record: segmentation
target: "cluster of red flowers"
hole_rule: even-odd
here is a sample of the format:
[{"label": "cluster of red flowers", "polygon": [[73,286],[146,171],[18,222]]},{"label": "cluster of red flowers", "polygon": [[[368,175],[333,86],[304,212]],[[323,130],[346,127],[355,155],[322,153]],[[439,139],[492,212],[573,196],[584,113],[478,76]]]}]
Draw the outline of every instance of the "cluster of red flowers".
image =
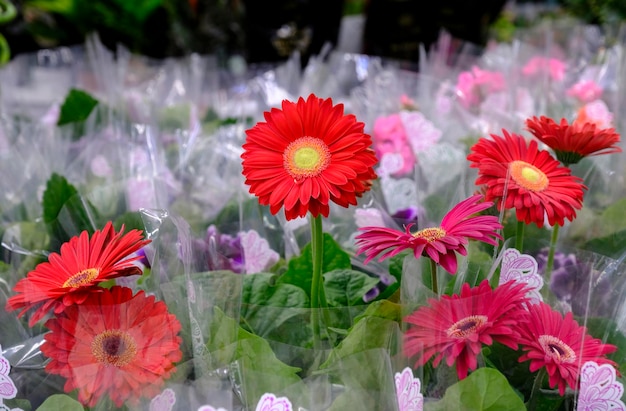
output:
[{"label": "cluster of red flowers", "polygon": [[102,231],[97,231],[91,236],[85,231],[61,246],[60,253],[51,253],[47,262],[41,263],[13,288],[18,294],[8,299],[6,309],[10,311],[21,309],[20,316],[33,309],[29,322],[31,326],[52,313],[45,325],[49,330],[40,351],[51,360],[46,367],[46,371],[66,377],[65,392],[78,390],[78,399],[87,406],[95,406],[106,393],[118,407],[126,403],[136,403],[141,396],[155,396],[165,381],[175,370],[175,363],[182,358],[180,331],[181,325],[174,315],[168,313],[166,304],[141,291],[134,295],[130,288],[117,286],[105,288],[100,285],[104,281],[124,276],[141,274],[142,270],[135,263],[141,256],[131,256],[151,241],[143,239],[140,231],[132,230],[124,234],[124,226],[117,234],[110,221]]},{"label": "cluster of red flowers", "polygon": [[435,368],[444,359],[448,366],[456,365],[457,376],[461,379],[465,378],[469,371],[477,369],[477,359],[484,345],[491,345],[496,341],[514,350],[521,348],[523,352],[518,361],[530,361],[530,371],[534,372],[542,368],[546,369],[549,376],[549,383],[552,388],[557,387],[563,396],[567,385],[576,390],[581,365],[588,361],[616,366],[606,355],[616,351],[617,346],[606,344],[586,333],[586,329],[577,323],[570,312],[564,316],[545,303],[531,304],[527,297],[526,285],[516,281],[508,281],[493,290],[486,279],[474,288],[464,283],[460,294],[429,300],[428,305],[419,308],[404,319],[412,327],[405,333],[405,353],[410,357],[416,357],[416,366],[422,366],[432,358]]}]

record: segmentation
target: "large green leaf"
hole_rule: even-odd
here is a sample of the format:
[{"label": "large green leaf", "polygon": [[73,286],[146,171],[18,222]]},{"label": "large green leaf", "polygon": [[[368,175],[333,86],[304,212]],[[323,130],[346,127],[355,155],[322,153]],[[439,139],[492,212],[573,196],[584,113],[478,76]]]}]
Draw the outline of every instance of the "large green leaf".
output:
[{"label": "large green leaf", "polygon": [[[309,243],[304,247],[300,256],[293,258],[289,261],[288,268],[284,274],[277,278],[277,283],[282,283],[291,284],[300,287],[306,292],[310,299],[310,294],[312,279],[312,259],[311,244]],[[328,233],[324,233],[323,246],[324,253],[323,258],[322,272],[325,273],[339,269],[351,269],[351,264],[350,257],[332,237]]]},{"label": "large green leaf", "polygon": [[57,411],[61,410],[66,411],[84,411],[83,406],[79,402],[68,396],[63,394],[56,394],[47,398],[37,409],[37,411]]},{"label": "large green leaf", "polygon": [[300,368],[292,367],[278,360],[267,341],[260,337],[246,331],[239,327],[236,320],[225,315],[218,307],[214,309],[214,320],[211,326],[211,333],[212,337],[208,343],[207,348],[214,360],[223,364],[236,363],[237,372],[235,376],[243,389],[245,397],[249,404],[254,404],[266,392],[279,392],[286,387],[303,384],[298,374]]},{"label": "large green leaf", "polygon": [[503,410],[512,411],[525,411],[526,408],[523,402],[510,385],[506,378],[497,370],[489,368],[480,368],[471,374],[466,378],[451,386],[447,389],[442,399],[436,402],[425,402],[425,411],[447,411],[451,410],[474,411],[499,411]]},{"label": "large green leaf", "polygon": [[241,317],[254,333],[260,336],[266,337],[274,330],[278,328],[291,317],[304,314],[309,307],[309,298],[304,290],[291,284],[274,284],[275,275],[267,273],[259,273],[245,276],[243,285],[242,298]]},{"label": "large green leaf", "polygon": [[397,346],[400,331],[398,323],[384,318],[372,316],[364,317],[354,325],[346,337],[331,353],[328,359],[320,368],[327,368],[344,358],[357,353],[377,348],[389,349],[393,352]]},{"label": "large green leaf", "polygon": [[58,174],[53,173],[47,182],[42,201],[43,215],[44,222],[48,228],[50,236],[50,249],[54,251],[60,249],[61,244],[68,241],[71,237],[79,234],[85,230],[91,233],[95,230],[95,225],[97,222],[97,211],[88,201],[79,195],[75,187],[68,182],[66,178]]},{"label": "large green leaf", "polygon": [[358,271],[342,269],[343,270],[334,270],[324,274],[324,283],[327,302],[330,306],[337,307],[344,307],[364,304],[363,296],[371,289],[378,284],[379,279]]}]

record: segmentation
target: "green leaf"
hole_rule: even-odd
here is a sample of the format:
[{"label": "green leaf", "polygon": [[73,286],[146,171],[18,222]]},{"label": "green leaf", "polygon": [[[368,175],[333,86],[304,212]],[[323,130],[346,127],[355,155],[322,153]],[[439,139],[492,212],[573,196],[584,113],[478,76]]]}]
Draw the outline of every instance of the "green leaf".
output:
[{"label": "green leaf", "polygon": [[436,402],[430,403],[425,403],[425,411],[443,411],[452,410],[475,411],[498,411],[502,410],[513,411],[525,411],[526,408],[523,402],[512,388],[507,380],[499,371],[489,368],[480,368],[471,374],[466,378],[451,386],[447,389],[442,399]]},{"label": "green leaf", "polygon": [[36,9],[46,12],[62,14],[69,14],[73,11],[74,7],[74,0],[27,0],[23,6]]},{"label": "green leaf", "polygon": [[618,348],[614,353],[608,354],[607,357],[616,362],[621,374],[626,374],[626,336],[620,330],[616,322],[610,319],[593,317],[587,319],[586,323],[580,319],[579,323],[587,327],[587,332],[594,337],[601,339],[604,343],[614,345]]},{"label": "green leaf", "polygon": [[[312,278],[312,259],[311,244],[309,243],[303,249],[300,256],[291,259],[288,264],[288,269],[284,274],[277,278],[277,283],[282,283],[291,284],[303,288],[310,300],[310,294]],[[323,245],[324,254],[323,258],[322,271],[324,273],[339,269],[351,269],[351,264],[350,257],[333,238],[330,234],[324,232]]]},{"label": "green leaf", "polygon": [[378,317],[371,316],[363,318],[353,326],[346,338],[331,352],[328,359],[320,368],[328,368],[342,359],[354,354],[376,348],[380,348],[391,349],[393,356],[393,352],[398,342],[398,338],[400,331],[398,323],[384,318]]},{"label": "green leaf", "polygon": [[58,120],[57,125],[61,125],[83,121],[87,119],[93,110],[98,105],[98,101],[89,94],[81,90],[75,89],[71,89],[65,99],[60,109],[59,119]]},{"label": "green leaf", "polygon": [[402,305],[392,302],[388,300],[379,300],[371,303],[363,314],[355,318],[355,323],[364,318],[369,316],[382,318],[400,323],[402,319]]},{"label": "green leaf", "polygon": [[587,242],[582,248],[586,250],[614,258],[618,258],[626,249],[626,229],[621,231],[612,233],[607,236],[593,239]]},{"label": "green leaf", "polygon": [[265,337],[293,316],[302,315],[309,307],[309,299],[304,291],[300,288],[290,284],[274,284],[275,275],[267,273],[258,273],[244,276],[242,299],[241,316],[255,334]]},{"label": "green leaf", "polygon": [[626,197],[608,206],[601,215],[599,223],[600,231],[606,235],[612,234],[626,229]]},{"label": "green leaf", "polygon": [[83,406],[79,402],[68,396],[63,394],[56,394],[47,398],[36,411],[56,411],[60,410],[67,411],[84,411]]},{"label": "green leaf", "polygon": [[47,182],[42,201],[43,215],[43,219],[47,226],[50,237],[50,249],[54,251],[60,249],[61,244],[65,243],[73,236],[77,235],[86,230],[90,233],[94,233],[94,226],[97,219],[97,212],[93,206],[86,200],[79,196],[75,187],[68,182],[63,176],[53,173]]},{"label": "green leaf", "polygon": [[339,307],[344,307],[364,304],[363,297],[368,291],[378,284],[379,279],[358,271],[342,269],[344,270],[334,270],[324,274],[324,284],[327,302],[330,306]]},{"label": "green leaf", "polygon": [[135,0],[131,2],[127,0],[114,0],[118,5],[119,7],[139,21],[142,22],[158,8],[163,2],[163,0]]},{"label": "green leaf", "polygon": [[214,320],[211,326],[212,337],[206,347],[214,358],[218,358],[225,364],[232,362],[236,362],[239,372],[235,374],[241,379],[237,383],[241,384],[248,403],[253,404],[266,392],[279,392],[286,387],[301,384],[301,379],[297,374],[301,369],[292,367],[278,360],[268,342],[262,338],[246,331],[238,326],[236,320],[225,315],[217,306],[214,311]]}]

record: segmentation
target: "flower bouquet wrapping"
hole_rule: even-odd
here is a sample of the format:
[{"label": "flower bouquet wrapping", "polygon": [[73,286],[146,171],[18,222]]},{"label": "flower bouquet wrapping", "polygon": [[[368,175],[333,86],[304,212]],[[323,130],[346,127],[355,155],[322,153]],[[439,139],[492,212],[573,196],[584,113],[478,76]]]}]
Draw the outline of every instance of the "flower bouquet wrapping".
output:
[{"label": "flower bouquet wrapping", "polygon": [[[3,118],[2,168],[22,190],[6,182],[2,203],[2,289],[0,408],[30,410],[300,410],[623,409],[625,260],[623,186],[613,187],[616,178],[623,178],[622,140],[609,116],[617,116],[615,101],[593,88],[578,87],[561,108],[549,103],[559,117],[537,106],[502,117],[490,116],[492,106],[462,102],[472,93],[451,89],[448,119],[433,104],[447,79],[405,72],[397,67],[373,62],[351,87],[325,83],[321,59],[302,79],[288,65],[263,72],[244,82],[206,85],[220,94],[211,101],[192,88],[202,81],[176,64],[159,66],[121,53],[116,62],[91,43],[90,59],[101,62],[97,86],[85,94],[97,102],[92,111],[65,124],[43,124],[10,116]],[[145,84],[160,84],[162,89],[138,86],[141,116],[128,115],[128,105],[106,86],[133,75],[134,67],[152,66]],[[479,60],[469,72],[479,99],[496,92],[509,96],[520,83],[486,81]],[[246,103],[249,111],[221,111],[215,102]],[[342,63],[329,59],[328,67],[362,68],[354,55]],[[305,89],[324,89],[334,98],[301,92]],[[102,74],[117,63],[121,78]],[[83,102],[92,101],[75,92],[66,99]],[[446,70],[456,81],[460,66]],[[502,78],[515,75],[511,63]],[[447,62],[433,56],[432,65]]]}]

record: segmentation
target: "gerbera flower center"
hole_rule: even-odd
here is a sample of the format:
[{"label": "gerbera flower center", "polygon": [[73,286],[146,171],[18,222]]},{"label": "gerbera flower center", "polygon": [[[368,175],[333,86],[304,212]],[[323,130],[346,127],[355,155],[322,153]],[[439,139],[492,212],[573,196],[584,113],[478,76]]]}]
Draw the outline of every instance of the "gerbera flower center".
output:
[{"label": "gerbera flower center", "polygon": [[511,162],[510,167],[511,176],[515,182],[529,191],[538,192],[542,191],[547,188],[549,184],[549,180],[545,173],[538,168],[528,163],[519,160]]},{"label": "gerbera flower center", "polygon": [[133,338],[127,333],[121,330],[108,330],[96,335],[91,344],[91,351],[95,358],[102,364],[120,367],[127,365],[133,360],[137,352],[137,346]]},{"label": "gerbera flower center", "polygon": [[556,337],[551,335],[541,335],[538,340],[546,355],[548,357],[558,363],[573,363],[576,359],[576,355],[574,351],[566,344],[562,341]]},{"label": "gerbera flower center", "polygon": [[287,171],[294,179],[299,180],[309,177],[313,177],[318,175],[330,165],[331,153],[326,144],[321,139],[313,137],[306,136],[298,139],[290,143],[285,150],[283,156],[284,167]]},{"label": "gerbera flower center", "polygon": [[63,288],[71,288],[89,285],[98,277],[99,271],[97,268],[89,268],[83,270],[76,274],[72,276],[63,283]]},{"label": "gerbera flower center", "polygon": [[414,237],[424,239],[430,242],[440,239],[446,236],[446,231],[439,227],[434,227],[432,228],[427,228],[420,230],[413,234]]},{"label": "gerbera flower center", "polygon": [[470,335],[474,333],[483,325],[488,322],[488,317],[483,315],[474,315],[461,319],[463,320],[458,321],[448,328],[447,333],[448,337],[453,337],[463,339]]}]

